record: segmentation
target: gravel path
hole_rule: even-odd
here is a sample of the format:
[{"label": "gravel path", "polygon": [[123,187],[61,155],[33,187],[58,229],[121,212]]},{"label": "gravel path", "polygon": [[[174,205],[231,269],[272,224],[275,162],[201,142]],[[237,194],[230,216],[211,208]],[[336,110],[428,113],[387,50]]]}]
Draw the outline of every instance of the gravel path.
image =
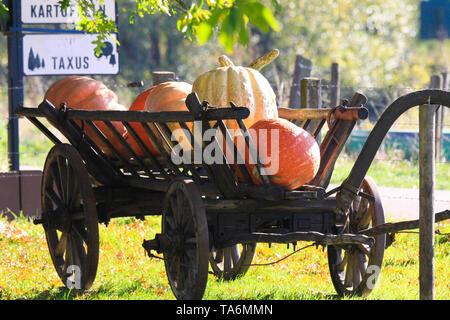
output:
[{"label": "gravel path", "polygon": [[[391,219],[394,221],[419,219],[419,189],[392,188],[386,187],[379,187],[379,191],[382,198],[383,207],[385,212],[386,219]],[[434,200],[434,209],[435,213],[450,209],[450,191],[446,190],[435,190]]]}]

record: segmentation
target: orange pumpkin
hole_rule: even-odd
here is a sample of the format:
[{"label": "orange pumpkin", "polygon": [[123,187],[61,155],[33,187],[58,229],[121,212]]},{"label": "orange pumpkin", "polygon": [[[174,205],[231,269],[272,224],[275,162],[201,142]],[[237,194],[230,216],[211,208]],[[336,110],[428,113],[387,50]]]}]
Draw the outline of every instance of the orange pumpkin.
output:
[{"label": "orange pumpkin", "polygon": [[[187,96],[192,90],[192,86],[185,82],[179,82],[172,81],[159,84],[141,93],[135,100],[129,110],[140,111],[158,112],[167,111],[186,111],[188,110],[185,104],[185,100]],[[133,128],[149,149],[154,155],[159,156],[160,152],[157,146],[153,144],[142,126],[137,123],[132,123]],[[141,156],[145,156],[144,152],[131,136],[128,140],[134,151]],[[172,132],[177,129],[181,128],[178,123],[166,123]],[[180,142],[183,148],[190,148],[190,145],[184,135]],[[149,126],[155,134],[156,136],[160,136],[157,130],[151,123]],[[192,129],[192,123],[187,123],[188,127]]]},{"label": "orange pumpkin", "polygon": [[[149,137],[147,133],[140,123],[130,122],[130,126],[131,126],[142,141],[152,154],[159,155],[160,153],[157,146],[153,144]],[[140,93],[136,98],[131,105],[129,109],[131,111],[144,111],[145,107],[146,100],[148,96],[153,89],[152,87]],[[129,132],[125,135],[130,146],[137,155],[144,157],[146,156],[146,154],[139,145]]]},{"label": "orange pumpkin", "polygon": [[[61,103],[65,103],[68,108],[84,110],[127,110],[123,106],[119,104],[117,96],[113,91],[109,89],[101,82],[88,77],[80,76],[69,76],[57,81],[51,85],[45,94],[45,99],[49,100],[59,110]],[[94,123],[110,142],[117,148],[119,152],[123,153],[124,149],[118,139],[104,123],[99,121],[94,121]],[[107,156],[112,156],[113,153],[102,140],[98,137],[90,126],[85,126],[85,131],[102,150]],[[127,131],[121,122],[110,122],[120,135],[124,136]]]},{"label": "orange pumpkin", "polygon": [[[319,147],[314,137],[306,131],[287,120],[279,118],[277,119],[266,119],[260,120],[254,124],[248,129],[253,142],[256,146],[257,152],[261,162],[265,165],[270,182],[274,185],[284,187],[290,190],[296,189],[314,178],[319,168],[320,162],[320,152]],[[247,170],[255,184],[261,184],[262,182],[255,165],[256,160],[251,157],[242,139],[235,137],[235,142],[242,155],[245,149],[245,156],[241,157],[245,160]],[[242,174],[237,170],[237,175],[238,181],[244,181]]]}]

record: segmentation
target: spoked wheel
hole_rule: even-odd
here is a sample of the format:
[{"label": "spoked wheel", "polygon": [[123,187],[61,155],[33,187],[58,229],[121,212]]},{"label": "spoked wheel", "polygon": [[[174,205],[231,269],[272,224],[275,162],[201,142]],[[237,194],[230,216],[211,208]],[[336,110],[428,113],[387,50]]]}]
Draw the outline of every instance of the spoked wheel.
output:
[{"label": "spoked wheel", "polygon": [[233,280],[240,276],[244,275],[248,270],[255,254],[256,244],[239,244],[221,249],[212,249],[209,260],[215,276],[227,280]]},{"label": "spoked wheel", "polygon": [[170,246],[164,250],[164,257],[166,273],[172,290],[176,298],[180,300],[197,300],[202,298],[206,286],[208,275],[209,241],[207,222],[204,206],[200,195],[193,181],[189,179],[175,179],[170,185],[164,201],[164,209],[162,217],[162,235]]},{"label": "spoked wheel", "polygon": [[[376,281],[381,270],[385,247],[385,243],[386,237],[384,233],[375,237],[375,244],[371,247],[364,245],[352,245],[343,247],[337,246],[328,246],[327,252],[330,272],[333,284],[336,290],[339,295],[347,295],[368,296],[373,289]],[[385,222],[383,209],[380,197],[375,183],[372,178],[366,176],[363,181],[361,191],[373,197],[374,201],[369,200],[360,196],[356,198],[351,206],[349,232],[356,233],[361,230],[372,228]]]},{"label": "spoked wheel", "polygon": [[58,144],[51,149],[44,165],[41,196],[42,204],[42,219],[50,254],[55,268],[63,283],[70,288],[81,289],[89,289],[92,285],[96,276],[99,254],[99,244],[98,221],[96,207],[96,202],[88,173],[80,155],[73,146],[65,144]]}]

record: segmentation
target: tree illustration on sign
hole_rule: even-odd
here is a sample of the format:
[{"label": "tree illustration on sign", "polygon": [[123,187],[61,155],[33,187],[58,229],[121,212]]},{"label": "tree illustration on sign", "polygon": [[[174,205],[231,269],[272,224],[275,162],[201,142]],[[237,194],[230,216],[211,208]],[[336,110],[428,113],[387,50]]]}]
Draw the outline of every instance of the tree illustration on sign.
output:
[{"label": "tree illustration on sign", "polygon": [[35,55],[32,48],[30,48],[28,62],[28,69],[32,71],[35,69],[43,68],[45,67],[45,63],[44,59],[41,60],[38,53]]},{"label": "tree illustration on sign", "polygon": [[107,58],[110,57],[109,60],[109,64],[114,65],[116,64],[116,58],[114,53],[113,55],[114,48],[112,43],[108,41],[106,41],[102,43],[105,46],[102,46],[100,54],[95,54],[99,59],[103,56]]}]

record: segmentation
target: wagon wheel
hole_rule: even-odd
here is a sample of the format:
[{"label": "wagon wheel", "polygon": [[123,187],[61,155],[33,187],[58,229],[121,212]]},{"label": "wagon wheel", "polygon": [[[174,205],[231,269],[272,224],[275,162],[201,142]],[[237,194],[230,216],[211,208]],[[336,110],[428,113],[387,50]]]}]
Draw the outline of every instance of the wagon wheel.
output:
[{"label": "wagon wheel", "polygon": [[[333,246],[328,246],[327,252],[328,256],[329,269],[334,287],[339,295],[349,295],[368,296],[373,289],[381,268],[385,249],[385,233],[375,237],[375,244],[371,247],[364,245],[354,245],[345,247]],[[350,209],[350,233],[356,233],[361,230],[377,226],[385,222],[383,209],[380,196],[375,183],[372,178],[366,176],[362,182],[361,191],[374,197],[374,202],[359,196],[354,200]]]},{"label": "wagon wheel", "polygon": [[98,222],[96,207],[96,202],[88,173],[81,157],[74,147],[66,144],[58,144],[51,149],[44,165],[41,196],[43,214],[42,218],[48,246],[52,261],[59,276],[66,286],[77,289],[89,289],[93,284],[97,270],[99,254],[99,245]]},{"label": "wagon wheel", "polygon": [[176,298],[181,300],[196,299],[201,299],[205,290],[208,276],[209,240],[207,222],[204,206],[200,195],[194,183],[191,179],[183,178],[177,178],[172,181],[164,200],[164,209],[162,217],[162,234],[168,241],[171,245],[164,253],[165,268],[171,288]]},{"label": "wagon wheel", "polygon": [[256,247],[255,242],[250,244],[239,244],[221,249],[212,249],[209,260],[215,276],[227,280],[233,280],[240,276],[244,275],[248,270],[254,256]]}]

